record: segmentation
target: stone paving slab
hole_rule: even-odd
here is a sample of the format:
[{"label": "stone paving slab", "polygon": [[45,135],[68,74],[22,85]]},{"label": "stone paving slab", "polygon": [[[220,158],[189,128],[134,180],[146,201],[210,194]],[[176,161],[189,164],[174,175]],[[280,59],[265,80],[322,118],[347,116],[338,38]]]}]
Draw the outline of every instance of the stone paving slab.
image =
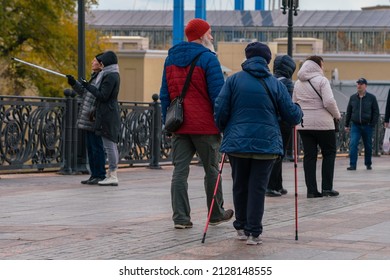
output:
[{"label": "stone paving slab", "polygon": [[[60,175],[55,173],[11,174],[1,175],[0,184],[0,260],[124,260],[128,259],[147,260],[155,259],[164,260],[180,259],[185,260],[227,259],[306,260],[390,260],[390,156],[382,156],[373,158],[373,171],[364,170],[363,158],[359,158],[358,171],[347,171],[348,159],[342,156],[336,160],[335,189],[341,193],[340,197],[307,199],[302,166],[302,162],[298,162],[298,240],[296,240],[295,222],[294,165],[290,162],[284,162],[284,181],[289,193],[283,197],[267,198],[264,219],[263,244],[259,246],[247,246],[244,242],[234,239],[235,232],[231,222],[208,228],[205,244],[201,243],[207,216],[203,183],[203,166],[192,165],[189,181],[189,192],[194,228],[185,230],[175,230],[171,219],[170,186],[172,166],[166,165],[156,171],[145,167],[123,168],[119,170],[120,187],[105,187],[81,185],[80,181],[87,175]],[[232,208],[232,184],[229,164],[225,164],[222,175],[225,207]],[[320,179],[320,159],[317,172]]]}]

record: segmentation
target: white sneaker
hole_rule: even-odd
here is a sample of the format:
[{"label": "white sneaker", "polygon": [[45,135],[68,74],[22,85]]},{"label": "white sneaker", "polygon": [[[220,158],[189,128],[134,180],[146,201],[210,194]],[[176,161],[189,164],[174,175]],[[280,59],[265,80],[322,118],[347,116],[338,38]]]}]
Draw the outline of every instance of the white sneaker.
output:
[{"label": "white sneaker", "polygon": [[103,186],[118,186],[118,180],[117,173],[116,171],[112,171],[108,174],[110,175],[103,180],[104,181],[100,181],[99,180],[98,185]]},{"label": "white sneaker", "polygon": [[239,240],[247,240],[247,236],[245,235],[244,230],[237,230],[237,234],[236,238]]},{"label": "white sneaker", "polygon": [[249,245],[255,245],[262,244],[262,241],[260,237],[261,236],[255,237],[254,236],[250,235],[247,240],[246,244]]}]

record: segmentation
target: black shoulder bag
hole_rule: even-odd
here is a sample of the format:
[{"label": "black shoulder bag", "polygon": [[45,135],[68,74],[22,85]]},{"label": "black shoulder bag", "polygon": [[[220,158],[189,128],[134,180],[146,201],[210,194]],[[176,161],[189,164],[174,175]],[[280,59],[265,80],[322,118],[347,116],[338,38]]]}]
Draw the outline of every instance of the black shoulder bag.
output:
[{"label": "black shoulder bag", "polygon": [[[333,118],[335,128],[335,132],[339,132],[339,122],[341,121],[337,120],[339,119]],[[308,81],[310,85],[314,90],[320,98],[322,100],[323,100],[322,97],[315,88],[310,81],[309,79]]]},{"label": "black shoulder bag", "polygon": [[271,100],[276,111],[278,118],[280,117],[279,111],[277,106],[276,102],[270,92],[268,87],[264,81],[263,79],[259,79],[265,89]]},{"label": "black shoulder bag", "polygon": [[183,117],[184,113],[183,106],[183,101],[190,83],[191,77],[195,67],[195,65],[200,56],[200,54],[194,58],[194,59],[191,64],[191,66],[184,85],[181,93],[179,96],[172,100],[167,110],[165,124],[165,130],[170,133],[177,131],[181,126],[183,122],[184,118]]}]

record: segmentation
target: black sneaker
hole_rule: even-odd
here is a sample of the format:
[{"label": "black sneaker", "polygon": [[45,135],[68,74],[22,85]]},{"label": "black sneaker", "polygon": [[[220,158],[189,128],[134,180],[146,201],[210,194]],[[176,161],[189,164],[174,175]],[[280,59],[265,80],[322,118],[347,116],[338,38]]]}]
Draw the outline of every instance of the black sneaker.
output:
[{"label": "black sneaker", "polygon": [[338,194],[340,193],[334,190],[324,190],[326,191],[322,191],[322,196],[327,197],[332,197],[340,195]]},{"label": "black sneaker", "polygon": [[186,229],[191,228],[193,227],[193,223],[192,222],[188,222],[186,223],[175,223],[174,226],[175,229]]},{"label": "black sneaker", "polygon": [[372,166],[371,165],[367,165],[366,168],[368,170],[372,170]]},{"label": "black sneaker", "polygon": [[210,220],[209,224],[215,226],[213,225],[217,225],[221,223],[229,221],[233,216],[234,212],[232,209],[229,209],[224,212],[223,217],[217,220],[212,221]]},{"label": "black sneaker", "polygon": [[81,184],[88,184],[89,181],[95,178],[93,176],[89,176],[91,177],[86,180],[81,181]]},{"label": "black sneaker", "polygon": [[274,190],[270,190],[268,188],[265,194],[267,197],[280,197],[282,194],[278,191]]},{"label": "black sneaker", "polygon": [[90,185],[99,185],[97,184],[105,179],[105,178],[94,177],[94,178],[88,181],[87,184]]},{"label": "black sneaker", "polygon": [[323,194],[319,192],[315,192],[317,193],[307,193],[307,198],[316,198],[323,197]]},{"label": "black sneaker", "polygon": [[282,194],[280,195],[285,195],[289,192],[287,190],[282,187],[280,190],[277,190]]},{"label": "black sneaker", "polygon": [[352,166],[351,166],[347,168],[347,170],[352,171],[356,170],[356,167]]}]

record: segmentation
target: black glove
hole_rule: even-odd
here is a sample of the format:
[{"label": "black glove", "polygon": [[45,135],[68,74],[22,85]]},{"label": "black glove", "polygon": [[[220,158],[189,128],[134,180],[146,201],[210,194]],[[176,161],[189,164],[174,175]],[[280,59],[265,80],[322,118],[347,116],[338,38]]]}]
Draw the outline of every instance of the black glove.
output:
[{"label": "black glove", "polygon": [[76,83],[76,82],[75,78],[71,75],[66,75],[68,82],[69,85],[73,87]]},{"label": "black glove", "polygon": [[165,130],[163,131],[166,138],[171,138],[172,137],[172,133]]},{"label": "black glove", "polygon": [[82,86],[86,88],[89,84],[88,81],[83,78],[80,78],[79,81],[82,85]]}]

